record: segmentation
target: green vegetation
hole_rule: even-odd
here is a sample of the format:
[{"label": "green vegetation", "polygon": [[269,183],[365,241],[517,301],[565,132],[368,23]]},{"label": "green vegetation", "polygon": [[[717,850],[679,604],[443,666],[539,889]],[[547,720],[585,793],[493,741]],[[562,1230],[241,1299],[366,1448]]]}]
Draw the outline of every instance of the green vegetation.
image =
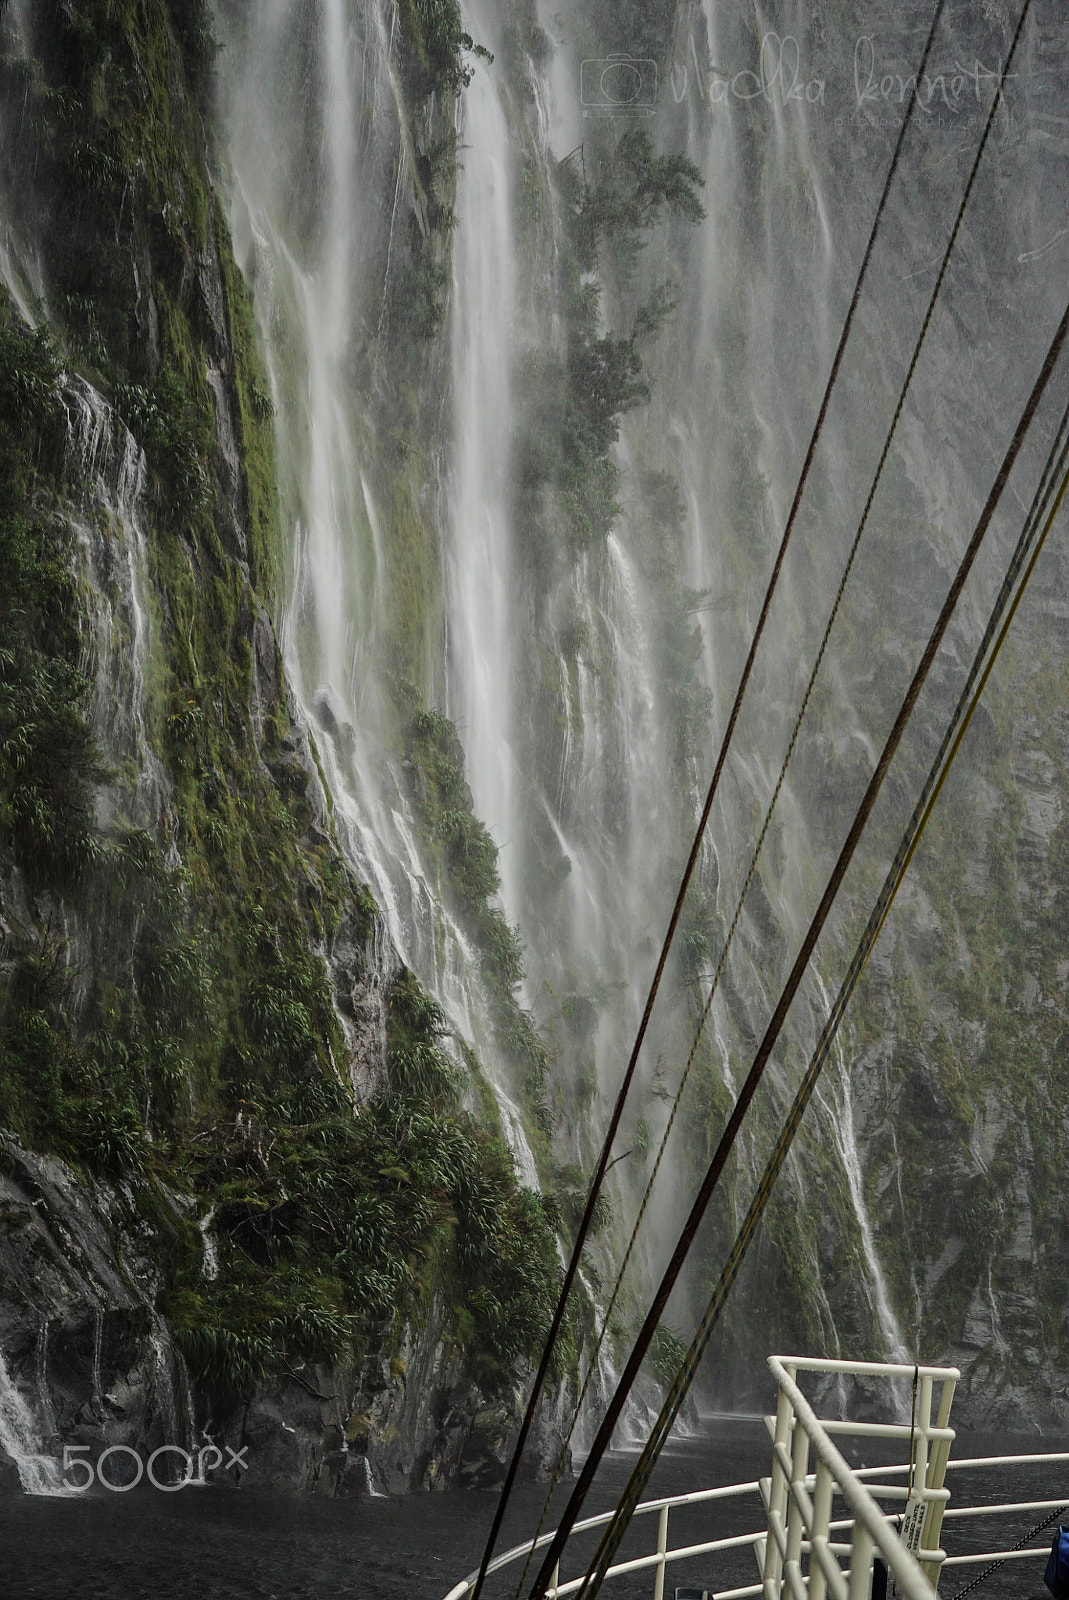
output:
[{"label": "green vegetation", "polygon": [[104,774],[87,719],[92,689],[84,668],[77,587],[71,567],[71,533],[62,523],[35,519],[31,495],[35,476],[30,461],[39,444],[53,460],[58,448],[57,354],[46,333],[27,334],[0,307],[0,469],[0,559],[6,577],[0,601],[0,848],[17,856],[33,889],[72,889],[94,865],[101,849],[94,816],[94,785]]},{"label": "green vegetation", "polygon": [[629,336],[599,335],[600,291],[594,275],[605,256],[611,266],[628,274],[649,230],[668,214],[696,222],[703,214],[696,192],[701,176],[684,156],[657,156],[645,131],[632,129],[622,135],[597,184],[590,186],[572,159],[558,167],[559,200],[566,226],[562,295],[568,336],[564,355],[529,355],[519,390],[529,397],[518,443],[518,518],[531,564],[548,576],[547,552],[553,548],[552,527],[558,505],[562,508],[569,541],[577,553],[606,535],[618,513],[617,493],[619,472],[609,453],[619,437],[620,417],[650,398],[643,376],[641,346],[668,313],[663,290],[638,310]]},{"label": "green vegetation", "polygon": [[243,1103],[233,1121],[201,1127],[187,1157],[197,1192],[214,1197],[212,1224],[220,1239],[220,1275],[214,1283],[205,1282],[192,1233],[165,1303],[190,1361],[221,1389],[243,1390],[256,1378],[305,1360],[359,1361],[376,1329],[390,1326],[399,1306],[419,1317],[436,1293],[450,1296],[456,1330],[483,1381],[504,1378],[513,1360],[538,1353],[553,1308],[558,1271],[554,1235],[539,1196],[517,1188],[510,1157],[501,1142],[460,1111],[427,1105],[423,1095],[392,1094],[355,1109],[338,1084],[320,1078],[292,1088],[279,1100]]},{"label": "green vegetation", "polygon": [[[51,17],[30,64],[0,61],[0,102],[16,96],[25,131],[15,203],[37,219],[36,182],[51,200],[40,231],[63,342],[22,330],[7,303],[0,305],[0,551],[7,581],[0,602],[0,855],[6,913],[0,963],[0,1129],[95,1173],[130,1184],[159,1241],[165,1272],[164,1303],[194,1370],[223,1392],[325,1357],[347,1362],[391,1339],[439,1295],[483,1382],[505,1380],[511,1363],[536,1353],[553,1306],[559,1269],[550,1208],[519,1185],[505,1144],[460,1108],[466,1073],[446,1050],[443,1014],[408,973],[388,993],[387,1094],[355,1105],[329,953],[368,944],[377,909],[339,857],[287,708],[282,662],[268,619],[280,553],[270,397],[256,348],[251,306],[208,183],[195,96],[206,93],[214,47],[202,0],[92,0]],[[83,369],[145,450],[150,482],[143,502],[151,640],[143,666],[146,751],[124,752],[110,771],[95,740],[94,598],[71,514],[118,551],[131,536],[67,465],[62,396],[72,367]],[[496,853],[462,789],[460,748],[433,722],[411,728],[412,749],[427,758],[427,824],[452,889],[482,937],[499,987],[501,1033],[537,1087],[545,1052],[513,995],[523,951],[496,907]],[[463,84],[444,67],[456,8],[414,5],[423,85]],[[419,147],[433,228],[448,238],[451,142]],[[163,780],[149,832],[132,799],[142,758]],[[196,1222],[217,1207],[220,1274],[207,1282]],[[121,618],[105,647],[129,654]],[[223,447],[228,431],[238,444],[237,482]]]},{"label": "green vegetation", "polygon": [[210,0],[168,0],[168,8],[174,32],[182,50],[187,79],[194,94],[202,107],[206,105],[211,76],[219,46],[214,33]]},{"label": "green vegetation", "polygon": [[664,1388],[668,1389],[674,1380],[685,1358],[688,1346],[681,1336],[665,1324],[660,1324],[655,1331],[646,1356],[646,1363]]},{"label": "green vegetation", "polygon": [[471,81],[475,59],[490,65],[494,57],[463,29],[458,0],[399,0],[401,78],[410,116],[406,134],[411,140],[417,204],[409,218],[403,252],[393,264],[387,287],[387,309],[393,364],[416,379],[429,342],[439,333],[444,321],[449,283],[449,251],[455,216],[452,204],[457,168],[457,135],[452,114],[453,103]]},{"label": "green vegetation", "polygon": [[411,796],[422,823],[424,840],[433,867],[437,863],[443,894],[464,921],[480,949],[494,1004],[494,1023],[498,1043],[516,1071],[523,1100],[541,1140],[537,1153],[545,1156],[545,1143],[553,1130],[553,1118],[546,1101],[546,1050],[529,1013],[519,1005],[513,993],[523,978],[523,946],[517,930],[510,925],[495,901],[500,884],[497,868],[497,848],[484,825],[474,815],[471,793],[463,773],[463,751],[454,725],[439,712],[411,708],[405,729],[405,749]]},{"label": "green vegetation", "polygon": [[[601,251],[609,250],[615,270],[629,271],[643,245],[642,235],[670,214],[692,224],[701,222],[705,215],[696,191],[704,183],[698,168],[684,155],[658,155],[647,132],[634,126],[623,133],[615,145],[595,186],[575,185],[575,167],[568,163],[562,170],[572,176],[570,233],[581,273],[596,269]],[[647,332],[662,313],[663,298],[658,294],[638,325]]]},{"label": "green vegetation", "polygon": [[407,90],[417,102],[435,95],[454,99],[470,83],[473,69],[470,60],[472,56],[491,62],[494,58],[463,29],[458,0],[400,0],[402,71]]},{"label": "green vegetation", "polygon": [[449,1030],[442,1010],[422,989],[413,977],[407,973],[392,986],[389,996],[387,1062],[391,1083],[400,1093],[418,1101],[456,1102],[458,1088],[456,1072],[438,1042]]}]

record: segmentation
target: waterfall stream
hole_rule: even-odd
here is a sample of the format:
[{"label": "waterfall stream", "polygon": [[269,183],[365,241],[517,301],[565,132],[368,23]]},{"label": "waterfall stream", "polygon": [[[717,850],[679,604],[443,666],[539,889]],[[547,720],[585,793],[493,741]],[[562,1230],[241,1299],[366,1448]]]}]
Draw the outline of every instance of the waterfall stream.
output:
[{"label": "waterfall stream", "polygon": [[[503,1129],[526,1182],[537,1183],[535,1163],[519,1114],[498,1072],[471,940],[430,882],[384,708],[381,649],[392,602],[372,488],[364,464],[377,448],[350,367],[371,316],[380,316],[366,282],[376,240],[385,253],[388,291],[395,216],[382,239],[377,189],[393,163],[389,186],[396,193],[411,168],[391,53],[392,8],[371,4],[356,10],[333,0],[312,20],[300,6],[277,1],[266,24],[231,46],[237,70],[227,87],[232,171],[231,214],[238,255],[255,284],[277,415],[284,510],[293,564],[283,637],[290,674],[318,743],[334,803],[339,842],[376,897],[397,953],[429,985],[462,1035],[475,1042],[499,1101]],[[508,529],[503,500],[508,444],[509,202],[506,174],[492,165],[475,183],[457,234],[457,280],[463,287],[454,346],[458,447],[446,522],[461,531],[454,542],[440,529],[447,567],[449,666],[434,660],[420,689],[432,705],[438,696],[466,732],[471,786],[499,841],[509,825]],[[293,48],[309,51],[316,76],[314,118],[288,103],[281,88]],[[312,222],[293,218],[287,181],[304,161],[319,170],[318,202]],[[482,85],[469,115],[493,119],[495,95]],[[502,143],[479,124],[476,163]],[[492,199],[494,227],[476,226],[485,199]],[[322,129],[316,148],[301,149],[310,125]],[[282,158],[267,166],[259,159],[265,140]],[[507,906],[508,851],[501,860]]]},{"label": "waterfall stream", "polygon": [[[71,496],[64,512],[72,532],[75,567],[86,602],[85,657],[94,689],[89,719],[99,748],[111,772],[122,774],[101,786],[99,818],[153,831],[170,840],[170,865],[177,863],[170,779],[151,745],[145,712],[153,630],[144,517],[146,457],[114,409],[85,378],[67,372],[61,375],[64,470]],[[23,1489],[37,1495],[66,1495],[59,1463],[44,1447],[59,1438],[49,1392],[49,1320],[41,1320],[35,1355],[35,1385],[29,1396],[12,1379],[0,1349],[0,1451],[15,1461]],[[64,916],[63,927],[74,1002],[82,1006],[92,964],[89,932],[79,915]],[[156,1363],[152,1381],[163,1413],[175,1418],[172,1365],[176,1358],[169,1331],[159,1318],[151,1341]],[[7,255],[0,254],[0,277],[29,321],[20,288],[30,252],[20,239]],[[95,1398],[100,1405],[100,1341],[102,1321],[98,1311],[94,1334],[92,1378]]]},{"label": "waterfall stream", "polygon": [[9,1375],[2,1353],[0,1353],[0,1450],[16,1463],[22,1488],[28,1493],[48,1495],[63,1493],[58,1466],[55,1460],[41,1451],[41,1436],[39,1420]]},{"label": "waterfall stream", "polygon": [[[449,670],[447,710],[463,736],[476,810],[498,844],[503,903],[511,919],[521,915],[522,900],[516,868],[521,820],[516,803],[517,778],[512,725],[514,688],[517,669],[515,608],[518,590],[514,568],[510,506],[514,407],[512,388],[516,361],[517,265],[512,230],[513,195],[509,165],[509,127],[491,74],[477,70],[463,100],[456,232],[453,254],[452,381],[455,416],[454,452],[445,555]],[[465,21],[473,36],[493,41],[478,11]]]},{"label": "waterfall stream", "polygon": [[[443,1008],[466,1107],[500,1129],[522,1185],[548,1188],[571,1221],[620,1080],[816,412],[895,126],[851,104],[848,35],[861,10],[695,0],[667,9],[485,0],[421,7],[390,0],[213,0],[218,43],[210,164],[257,317],[269,396],[227,369],[244,335],[221,316],[203,377],[223,416],[274,416],[283,558],[273,594],[291,718],[308,733],[338,847],[379,908],[359,975],[372,999],[345,1017],[358,1096],[388,1069],[361,1056],[408,967]],[[595,1378],[603,1392],[672,1244],[840,844],[1014,408],[1057,276],[1039,199],[1018,199],[1016,177],[1065,152],[1020,98],[1001,117],[931,332],[759,859],[701,1040],[696,1026],[782,762],[961,187],[971,121],[929,117],[904,159],[638,1072],[582,1278],[586,1314],[605,1305],[682,1072],[692,1075]],[[975,1201],[965,1128],[987,1058],[969,1050],[1004,962],[1034,1030],[1064,1007],[1065,978],[1040,939],[1056,939],[1063,761],[1059,586],[1051,584],[1028,718],[995,701],[961,809],[962,880],[978,879],[994,907],[988,927],[937,861],[928,919],[912,918],[828,1080],[791,1160],[796,1213],[767,1226],[784,1323],[832,1349],[905,1359],[930,1326],[936,1263],[888,1247],[897,1134],[917,1170],[946,1170],[964,1235]],[[99,785],[97,821],[153,832],[173,868],[183,859],[174,780],[152,747],[171,668],[154,630],[171,605],[149,500],[166,476],[124,423],[131,374],[152,388],[161,357],[79,345],[73,295],[54,303],[29,223],[35,208],[2,168],[0,275],[15,315],[53,325],[69,371],[61,373],[54,514],[72,536],[94,736],[110,774]],[[843,962],[993,582],[994,554],[978,569],[761,1089],[717,1227],[734,1221]],[[627,13],[663,56],[659,94],[647,120],[595,116],[583,72]],[[995,1107],[981,1178],[1011,1163],[1018,1258],[1041,1280],[1041,1173],[1024,1127],[1049,1090],[1023,1063],[1033,1109]],[[48,1493],[47,1318],[41,1324],[39,1397],[19,1361],[0,1362],[0,1441],[28,1487]],[[990,1301],[991,1359],[1043,1346],[1000,1300],[1000,1243],[967,1267]],[[159,1320],[146,1385],[175,1435],[193,1419]],[[63,906],[72,1013],[87,1008],[90,934]],[[654,202],[658,156],[677,151],[705,210]],[[713,1268],[699,1247],[662,1331],[687,1333]],[[220,1205],[197,1213],[204,1283],[227,1278]],[[871,25],[889,62],[916,49],[890,0],[876,0]],[[0,31],[27,85],[30,0],[8,0]],[[725,1328],[738,1354],[767,1285],[742,1280]],[[902,1225],[917,1240],[934,1238],[929,1197],[898,1192]],[[451,77],[412,18],[425,11],[454,28]],[[418,738],[428,724],[450,744],[448,802]],[[450,854],[457,836],[486,850],[478,894]],[[986,238],[988,184],[1007,195],[1005,237]],[[167,310],[162,248],[150,243],[148,301]],[[900,1106],[954,1125],[956,1143],[937,1146]],[[979,51],[1003,47],[999,7],[984,6]],[[233,474],[239,525],[243,440],[217,438]],[[1010,961],[1021,906],[1020,935],[1036,933],[1027,971]],[[229,257],[192,264],[189,268],[231,288]],[[621,161],[641,173],[629,221]],[[1043,781],[1021,802],[1013,762]],[[163,11],[161,57],[184,48]],[[92,1379],[99,1407],[102,1331],[96,1324]],[[969,32],[958,18],[943,44],[947,60]],[[840,69],[839,101],[825,101],[823,75]],[[804,93],[786,92],[795,56]]]},{"label": "waterfall stream", "polygon": [[[626,423],[614,452],[621,512],[606,541],[583,552],[545,589],[532,584],[515,520],[513,481],[525,358],[560,341],[554,318],[538,309],[560,274],[558,224],[547,223],[536,258],[518,232],[517,174],[524,163],[546,183],[580,121],[566,25],[542,18],[557,45],[542,66],[521,58],[529,111],[522,112],[505,70],[507,17],[487,2],[464,11],[465,28],[497,58],[476,60],[460,106],[447,372],[425,374],[448,417],[449,453],[415,489],[437,539],[443,615],[420,618],[418,694],[450,717],[460,733],[474,805],[498,847],[502,905],[527,945],[523,1002],[553,1028],[592,1110],[560,1128],[560,1146],[581,1165],[622,1070],[685,848],[685,827],[709,758],[701,747],[692,758],[693,798],[671,789],[672,722],[658,659],[666,602],[651,583],[642,497],[650,471],[675,466],[683,505],[683,564],[701,649],[696,670],[717,725],[738,665],[738,631],[718,623],[738,575],[728,538],[737,519],[757,517],[763,548],[783,522],[806,404],[772,382],[776,337],[789,322],[819,371],[829,359],[833,235],[803,106],[774,107],[762,204],[747,216],[748,166],[732,116],[711,111],[695,68],[733,51],[719,8],[707,3],[691,20],[706,33],[689,42],[684,138],[705,176],[708,217],[682,269],[676,334],[651,360],[656,409],[669,450],[651,443],[647,420]],[[524,1182],[538,1181],[514,1082],[499,1062],[477,951],[435,883],[398,756],[383,654],[399,605],[384,495],[366,374],[401,264],[400,196],[426,214],[399,88],[393,9],[381,0],[326,0],[312,15],[291,0],[271,0],[254,27],[220,20],[228,61],[223,93],[230,168],[229,209],[236,253],[253,286],[271,379],[291,572],[283,633],[287,664],[332,793],[337,837],[378,901],[399,958],[417,971],[479,1054]],[[745,708],[740,750],[758,749],[758,763],[731,769],[702,869],[720,907],[720,841],[748,837],[754,794],[768,793],[786,706],[753,704]],[[631,1271],[635,1290],[656,1268],[666,1231],[686,1198],[668,1178],[657,1195]],[[804,268],[780,249],[778,195],[802,174],[813,251]],[[756,1014],[771,987],[747,913],[733,985]],[[643,1072],[671,1086],[686,1046],[677,1018],[655,1023]],[[776,615],[776,660],[804,647],[804,600],[788,581]],[[566,875],[552,897],[535,890],[531,869],[538,837],[548,833]],[[779,827],[784,855],[804,853],[805,811],[788,784]],[[780,926],[794,931],[804,896],[788,875],[770,889]],[[710,1028],[726,1079],[736,1023],[721,996]],[[534,697],[557,687],[554,739],[534,729]],[[741,414],[734,437],[721,428],[717,393],[729,393]],[[736,324],[748,355],[733,370],[720,333]],[[615,1202],[626,1214],[636,1191],[626,1169],[614,1179]],[[590,1015],[578,1046],[557,1017]],[[665,1112],[649,1098],[642,1111],[656,1136]],[[862,1226],[865,1259],[879,1282],[873,1235]],[[745,481],[739,482],[739,452],[750,452]]]}]

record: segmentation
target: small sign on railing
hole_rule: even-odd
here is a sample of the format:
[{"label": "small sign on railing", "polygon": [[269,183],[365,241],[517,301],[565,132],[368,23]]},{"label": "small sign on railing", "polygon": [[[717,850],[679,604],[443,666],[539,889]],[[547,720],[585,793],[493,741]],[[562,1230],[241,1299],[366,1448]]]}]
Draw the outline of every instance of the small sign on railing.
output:
[{"label": "small sign on railing", "polygon": [[926,1514],[927,1500],[921,1496],[913,1495],[907,1502],[903,1515],[900,1530],[900,1536],[907,1549],[915,1553],[920,1547],[922,1530]]}]

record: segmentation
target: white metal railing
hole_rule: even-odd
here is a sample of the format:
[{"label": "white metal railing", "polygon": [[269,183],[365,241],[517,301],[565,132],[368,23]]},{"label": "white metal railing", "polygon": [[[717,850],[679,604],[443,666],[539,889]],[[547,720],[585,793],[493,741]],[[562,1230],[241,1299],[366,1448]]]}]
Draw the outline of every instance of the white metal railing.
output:
[{"label": "white metal railing", "polygon": [[[681,1495],[641,1503],[635,1510],[635,1517],[657,1514],[657,1549],[649,1555],[622,1562],[607,1569],[606,1579],[650,1568],[654,1568],[653,1600],[663,1600],[665,1567],[676,1562],[721,1551],[750,1547],[762,1536],[761,1531],[671,1549],[667,1546],[670,1509],[751,1496],[759,1504],[759,1482],[755,1481],[694,1491]],[[526,1557],[532,1545],[529,1539],[493,1559],[488,1567],[488,1576]],[[548,1600],[554,1600],[575,1593],[582,1585],[582,1575],[567,1582],[559,1582],[559,1567],[547,1592]],[[608,1524],[613,1515],[612,1511],[575,1522],[571,1538]],[[473,1572],[450,1590],[444,1600],[465,1600],[474,1587],[477,1573]],[[723,1591],[717,1600],[736,1600],[761,1594],[762,1585],[758,1583],[743,1588]],[[538,1538],[536,1549],[549,1545],[553,1535],[552,1530]]]},{"label": "white metal railing", "polygon": [[[931,1600],[936,1576],[945,1554],[936,1545],[946,1497],[942,1481],[954,1432],[947,1426],[954,1389],[960,1373],[954,1368],[772,1357],[767,1362],[779,1389],[771,1477],[761,1483],[769,1515],[762,1570],[766,1600],[779,1600],[785,1589],[794,1600],[867,1600],[871,1589],[873,1558],[879,1553],[905,1600]],[[799,1372],[913,1380],[914,1397],[910,1424],[864,1424],[819,1420],[796,1381]],[[868,1438],[907,1439],[910,1445],[907,1486],[881,1486],[881,1497],[903,1500],[900,1529],[893,1527],[868,1486],[848,1464],[832,1441],[831,1433],[849,1433]],[[836,1495],[845,1501],[852,1517],[842,1526],[851,1536],[845,1546],[830,1542],[832,1504]],[[812,1491],[808,1483],[810,1451],[817,1458]],[[936,1418],[931,1417],[935,1384],[941,1387]],[[809,1572],[802,1568],[802,1554],[809,1553]]]},{"label": "white metal railing", "polygon": [[[939,1543],[943,1523],[1054,1511],[1069,1498],[949,1508],[944,1476],[952,1470],[1069,1464],[1069,1452],[948,1460],[954,1433],[948,1421],[958,1369],[904,1364],[770,1357],[769,1366],[780,1390],[776,1416],[764,1418],[772,1440],[772,1466],[769,1478],[643,1502],[635,1510],[635,1519],[657,1515],[655,1549],[609,1567],[605,1581],[648,1570],[653,1577],[652,1600],[664,1600],[666,1571],[677,1562],[752,1548],[759,1581],[738,1587],[706,1590],[707,1600],[870,1600],[874,1558],[883,1560],[904,1600],[933,1600],[940,1572],[946,1568],[1046,1556],[1047,1545],[1020,1550],[946,1555]],[[910,1423],[867,1423],[818,1418],[799,1386],[797,1377],[808,1374],[909,1382],[913,1392]],[[748,1533],[671,1547],[670,1516],[674,1509],[752,1497],[765,1511],[763,1525]],[[909,1444],[907,1461],[852,1470],[832,1440],[841,1435]],[[608,1524],[612,1511],[576,1522],[566,1551],[581,1574],[584,1570],[571,1541]],[[558,1565],[547,1593],[548,1600],[561,1600],[582,1588],[582,1575],[562,1581]],[[532,1546],[529,1539],[493,1559],[488,1576],[525,1559]],[[453,1587],[444,1600],[467,1600],[478,1576],[474,1572]],[[553,1533],[540,1536],[536,1548],[548,1546]],[[831,1517],[837,1501],[845,1514]]]}]

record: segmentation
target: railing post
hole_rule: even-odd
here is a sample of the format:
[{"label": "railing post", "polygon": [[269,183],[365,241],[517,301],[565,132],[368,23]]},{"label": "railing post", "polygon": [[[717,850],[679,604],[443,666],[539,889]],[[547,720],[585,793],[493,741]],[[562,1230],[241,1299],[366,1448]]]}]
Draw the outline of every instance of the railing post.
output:
[{"label": "railing post", "polygon": [[[941,1498],[928,1503],[921,1534],[921,1548],[938,1549],[945,1505]],[[949,1439],[938,1439],[932,1447],[928,1479],[931,1489],[942,1489],[951,1445]],[[942,1379],[940,1398],[935,1425],[942,1430],[948,1428],[952,1401],[956,1384],[954,1378]],[[933,1562],[924,1562],[922,1569],[931,1582],[937,1586],[940,1573],[940,1564]]]},{"label": "railing post", "polygon": [[[800,1562],[802,1538],[805,1531],[802,1509],[794,1493],[790,1491],[787,1508],[787,1519],[785,1564]],[[804,1486],[808,1465],[810,1440],[804,1426],[796,1417],[791,1456],[791,1485],[800,1483]]]},{"label": "railing post", "polygon": [[653,1600],[663,1600],[665,1569],[665,1557],[668,1545],[669,1507],[666,1503],[661,1509],[659,1515],[657,1552],[661,1559],[655,1569],[655,1578],[653,1594]]},{"label": "railing post", "polygon": [[[877,1547],[887,1559],[900,1594],[910,1600],[934,1600],[933,1588],[905,1540],[896,1533],[875,1499],[833,1443],[826,1425],[816,1414],[793,1374],[800,1370],[903,1374],[901,1365],[792,1360],[770,1356],[768,1364],[783,1397],[788,1400],[796,1432],[791,1452],[777,1441],[774,1458],[791,1487],[792,1510],[797,1505],[802,1526],[811,1529],[809,1580],[794,1557],[796,1524],[793,1515],[788,1525],[772,1508],[768,1542],[776,1541],[784,1559],[776,1565],[775,1552],[765,1551],[763,1600],[782,1600],[786,1580],[793,1600],[809,1600],[808,1588],[821,1561],[826,1571],[825,1600],[871,1600],[873,1556]],[[829,1536],[812,1532],[818,1526],[815,1502],[798,1480],[807,1456],[796,1431],[803,1429],[808,1438],[808,1452],[826,1467],[848,1509],[852,1526],[849,1579],[846,1583],[838,1549],[831,1550]],[[931,1430],[931,1387],[919,1392],[917,1456],[923,1485],[931,1490],[926,1482]],[[897,1438],[910,1432],[898,1425],[885,1431]],[[940,1369],[935,1376],[958,1377],[955,1369]],[[863,1429],[875,1437],[884,1432],[879,1424]],[[921,1508],[927,1503],[911,1494],[908,1503]],[[852,1431],[849,1424],[835,1424],[835,1431]],[[772,1480],[768,1480],[767,1499],[772,1504]],[[821,1482],[822,1501],[829,1487]]]},{"label": "railing post", "polygon": [[916,1443],[914,1466],[914,1488],[916,1493],[923,1495],[928,1482],[928,1472],[933,1380],[927,1375],[921,1379],[918,1412],[918,1437]]},{"label": "railing post", "polygon": [[557,1596],[559,1584],[559,1561],[554,1567],[547,1593],[547,1600],[557,1600]]},{"label": "railing post", "polygon": [[[829,1528],[833,1495],[833,1478],[828,1468],[821,1460],[817,1462],[813,1501],[813,1523],[810,1535],[811,1547],[816,1545],[818,1539],[826,1540],[829,1536]],[[825,1600],[827,1580],[820,1562],[811,1553],[808,1589],[810,1600]]]},{"label": "railing post", "polygon": [[[779,1458],[779,1452],[774,1447],[769,1490],[768,1520],[769,1524],[763,1575],[767,1593],[778,1595],[782,1577],[783,1559],[781,1548],[774,1531],[775,1524],[783,1533],[783,1520],[788,1494],[787,1480]],[[781,1445],[786,1449],[789,1444],[794,1411],[786,1393],[781,1389],[778,1398],[774,1445]]]},{"label": "railing post", "polygon": [[871,1585],[871,1571],[874,1542],[870,1532],[855,1518],[851,1551],[851,1566],[848,1593],[848,1600],[869,1600]]}]

